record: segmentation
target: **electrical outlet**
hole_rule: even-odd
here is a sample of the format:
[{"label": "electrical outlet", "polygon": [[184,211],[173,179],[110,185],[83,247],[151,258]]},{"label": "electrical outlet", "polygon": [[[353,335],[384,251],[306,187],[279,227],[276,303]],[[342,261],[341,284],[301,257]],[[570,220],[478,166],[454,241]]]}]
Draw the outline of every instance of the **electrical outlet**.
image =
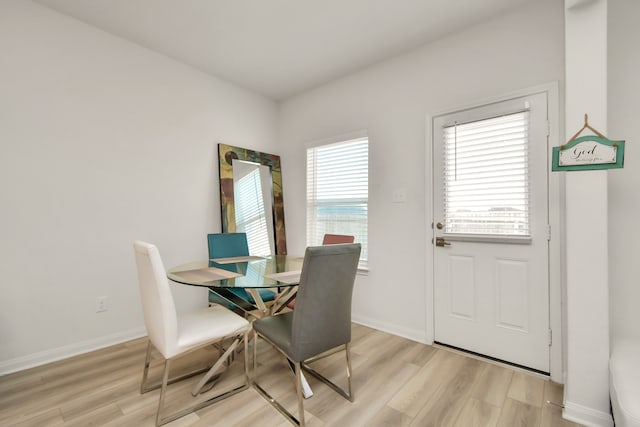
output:
[{"label": "electrical outlet", "polygon": [[100,296],[102,297],[97,297],[96,302],[96,311],[97,313],[102,312],[104,312],[108,310],[107,297],[105,296]]}]

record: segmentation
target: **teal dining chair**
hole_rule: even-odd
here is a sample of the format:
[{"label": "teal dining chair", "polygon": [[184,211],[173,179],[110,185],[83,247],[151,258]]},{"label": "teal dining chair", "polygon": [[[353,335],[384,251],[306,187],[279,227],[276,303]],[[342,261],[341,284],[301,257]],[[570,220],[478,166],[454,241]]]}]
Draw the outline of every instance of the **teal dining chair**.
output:
[{"label": "teal dining chair", "polygon": [[[213,259],[250,256],[246,233],[238,233],[215,233],[207,235],[208,245],[209,259]],[[254,298],[243,289],[230,288],[229,291],[245,301],[255,304]],[[209,291],[209,302],[220,304],[232,309],[238,308],[230,302],[223,299]],[[259,289],[258,292],[264,302],[273,301],[276,294],[274,291],[267,289]]]}]

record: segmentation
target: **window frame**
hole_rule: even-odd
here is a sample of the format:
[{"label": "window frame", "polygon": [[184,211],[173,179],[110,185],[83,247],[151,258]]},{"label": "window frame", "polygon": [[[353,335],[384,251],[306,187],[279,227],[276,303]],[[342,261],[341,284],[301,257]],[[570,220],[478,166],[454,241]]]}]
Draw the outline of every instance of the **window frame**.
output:
[{"label": "window frame", "polygon": [[[370,141],[366,131],[357,131],[317,141],[315,141],[305,146],[305,193],[306,213],[305,217],[306,231],[306,241],[307,245],[321,245],[321,240],[315,243],[315,240],[310,238],[311,234],[309,227],[310,217],[310,205],[309,182],[310,178],[309,159],[309,150],[321,148],[325,148],[332,145],[337,145],[366,140],[367,150],[366,165],[367,175],[366,179],[367,187],[367,193],[366,198],[359,198],[346,199],[348,204],[354,204],[354,202],[365,206],[366,218],[366,231],[364,235],[365,240],[356,236],[356,242],[363,244],[363,251],[359,262],[358,273],[364,273],[368,272],[368,242],[369,238],[368,234],[369,220],[369,155]],[[348,231],[332,230],[328,230],[327,233],[342,234],[355,234]],[[337,198],[333,203],[319,203],[320,205],[335,206],[340,204]]]}]

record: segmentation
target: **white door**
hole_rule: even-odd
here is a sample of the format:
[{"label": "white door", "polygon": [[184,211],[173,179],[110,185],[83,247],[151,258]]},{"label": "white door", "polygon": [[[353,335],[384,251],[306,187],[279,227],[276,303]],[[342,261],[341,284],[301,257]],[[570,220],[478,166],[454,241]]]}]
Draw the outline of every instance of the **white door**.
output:
[{"label": "white door", "polygon": [[433,121],[433,147],[434,265],[435,341],[547,373],[549,369],[549,357],[548,160],[547,94],[541,93],[436,117]]}]

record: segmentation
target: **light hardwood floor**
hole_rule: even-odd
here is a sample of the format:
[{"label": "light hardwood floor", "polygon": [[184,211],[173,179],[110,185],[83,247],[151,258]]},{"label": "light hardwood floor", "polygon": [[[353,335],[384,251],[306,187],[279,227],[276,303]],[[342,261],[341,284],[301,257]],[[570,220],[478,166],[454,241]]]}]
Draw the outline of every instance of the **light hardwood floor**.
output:
[{"label": "light hardwood floor", "polygon": [[[500,426],[573,427],[578,425],[561,419],[561,409],[546,402],[562,402],[562,386],[540,377],[466,356],[444,349],[421,344],[354,324],[352,344],[355,402],[349,402],[312,377],[309,381],[315,394],[304,402],[308,426],[421,426]],[[59,362],[0,377],[0,426],[153,426],[159,390],[140,395],[138,391],[147,339],[140,339]],[[251,388],[230,398],[175,421],[167,426],[236,426],[285,427],[291,425]],[[258,347],[258,379],[263,386],[295,413],[296,408],[293,376],[281,356],[263,340]],[[167,400],[177,406],[191,402],[189,387],[196,381],[197,377],[172,385]],[[318,368],[337,380],[344,377],[344,352],[317,363]],[[208,349],[193,353],[175,365],[177,370],[214,358],[217,353]],[[214,387],[218,389],[232,385],[241,372],[242,354]],[[160,374],[160,360],[155,357],[151,377],[158,378]]]}]

